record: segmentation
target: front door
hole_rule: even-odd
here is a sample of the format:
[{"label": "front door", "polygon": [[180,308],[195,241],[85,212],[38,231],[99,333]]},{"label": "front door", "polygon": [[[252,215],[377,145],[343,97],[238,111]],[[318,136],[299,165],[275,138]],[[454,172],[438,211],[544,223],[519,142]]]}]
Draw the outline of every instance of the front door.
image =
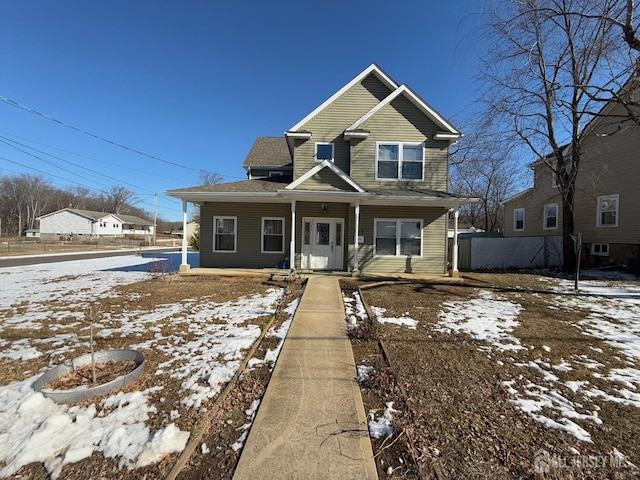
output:
[{"label": "front door", "polygon": [[336,218],[316,218],[314,219],[303,219],[303,267],[314,270],[342,270],[343,266],[344,220]]}]

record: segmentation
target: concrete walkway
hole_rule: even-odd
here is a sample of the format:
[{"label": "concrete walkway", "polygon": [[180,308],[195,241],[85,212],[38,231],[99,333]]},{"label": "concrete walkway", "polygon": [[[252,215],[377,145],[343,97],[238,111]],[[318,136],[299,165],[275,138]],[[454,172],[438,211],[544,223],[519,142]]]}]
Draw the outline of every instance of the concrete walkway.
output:
[{"label": "concrete walkway", "polygon": [[376,479],[377,475],[368,433],[367,423],[356,375],[356,369],[350,343],[347,337],[343,301],[337,278],[329,276],[310,276],[275,368],[238,463],[234,476],[236,480],[264,478],[293,479]]}]

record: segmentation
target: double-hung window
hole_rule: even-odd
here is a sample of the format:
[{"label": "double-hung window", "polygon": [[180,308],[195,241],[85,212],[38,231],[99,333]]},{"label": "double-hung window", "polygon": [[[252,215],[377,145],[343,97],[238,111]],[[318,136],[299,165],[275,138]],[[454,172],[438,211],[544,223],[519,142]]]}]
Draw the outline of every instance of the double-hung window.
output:
[{"label": "double-hung window", "polygon": [[235,253],[236,249],[237,217],[232,217],[214,216],[213,223],[214,221],[214,252],[220,252]]},{"label": "double-hung window", "polygon": [[423,180],[424,153],[424,143],[378,142],[376,148],[376,179],[403,180]]},{"label": "double-hung window", "polygon": [[262,253],[284,253],[284,218],[272,218],[262,217]]},{"label": "double-hung window", "polygon": [[597,227],[616,227],[618,224],[619,194],[603,196],[597,198],[598,207],[597,208]]},{"label": "double-hung window", "polygon": [[543,226],[544,230],[553,230],[558,228],[558,203],[545,205],[544,210],[544,222]]},{"label": "double-hung window", "polygon": [[315,143],[315,160],[318,162],[324,161],[322,160],[334,161],[334,143]]},{"label": "double-hung window", "polygon": [[420,257],[422,254],[422,219],[375,219],[375,250],[374,255],[379,256],[405,256]]},{"label": "double-hung window", "polygon": [[525,223],[525,209],[523,208],[516,208],[518,209],[514,209],[514,213],[513,230],[516,231],[524,231]]}]

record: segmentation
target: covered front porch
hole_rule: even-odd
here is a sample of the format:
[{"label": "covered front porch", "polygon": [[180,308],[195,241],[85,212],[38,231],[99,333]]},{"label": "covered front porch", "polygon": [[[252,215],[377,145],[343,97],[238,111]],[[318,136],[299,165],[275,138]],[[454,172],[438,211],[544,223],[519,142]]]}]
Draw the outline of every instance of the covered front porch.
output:
[{"label": "covered front porch", "polygon": [[[199,266],[190,265],[186,258],[187,239],[183,238],[181,272],[186,273],[197,268],[230,269],[237,271],[261,269],[289,270],[295,272],[344,272],[355,276],[364,271],[368,274],[395,276],[400,274],[441,275],[447,272],[446,254],[447,216],[450,210],[451,198],[448,203],[442,199],[394,199],[393,205],[388,199],[354,198],[354,194],[337,196],[331,192],[304,192],[305,196],[295,195],[291,194],[260,203],[245,201],[225,201],[199,202],[201,209],[201,258]],[[214,232],[216,218],[230,218],[234,245],[229,252],[215,252],[215,233],[207,239],[207,232]],[[265,218],[271,227],[277,225],[274,252],[265,251]],[[384,227],[393,231],[396,237],[385,238],[381,232]],[[187,201],[183,199],[183,223],[187,220]],[[406,243],[415,243],[414,250],[406,250]],[[452,271],[457,272],[456,255]],[[396,242],[398,251],[392,251]]]}]

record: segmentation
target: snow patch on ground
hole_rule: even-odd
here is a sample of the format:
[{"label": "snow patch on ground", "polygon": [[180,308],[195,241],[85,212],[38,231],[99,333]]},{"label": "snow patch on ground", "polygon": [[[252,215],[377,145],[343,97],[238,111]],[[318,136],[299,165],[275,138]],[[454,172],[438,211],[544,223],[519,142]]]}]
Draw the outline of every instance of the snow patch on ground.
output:
[{"label": "snow patch on ground", "polygon": [[[27,463],[41,462],[54,480],[59,476],[64,465],[82,460],[100,451],[105,457],[118,459],[120,467],[132,469],[155,463],[166,455],[184,450],[190,433],[180,431],[173,422],[180,414],[176,409],[167,414],[167,423],[153,432],[145,423],[157,413],[149,398],[161,391],[161,386],[128,393],[120,392],[105,399],[99,404],[92,403],[87,406],[58,405],[33,389],[36,376],[0,387],[0,477],[10,476]],[[197,407],[204,400],[215,396],[236,371],[245,351],[260,334],[260,328],[249,323],[254,318],[272,314],[282,294],[282,289],[271,289],[267,293],[222,303],[194,299],[175,304],[157,305],[153,312],[128,311],[114,319],[104,314],[95,327],[101,336],[135,337],[146,330],[156,333],[152,340],[132,344],[129,348],[157,350],[166,353],[170,359],[158,367],[157,373],[169,371],[182,381],[183,405]],[[113,296],[112,287],[150,279],[151,273],[127,270],[156,260],[132,256],[54,263],[0,270],[3,294],[0,298],[0,330],[23,328],[38,330],[47,325],[54,332],[77,324],[77,334],[57,333],[46,339],[22,339],[0,342],[0,357],[17,362],[48,355],[54,365],[64,353],[79,348],[88,348],[88,328],[75,313],[65,308],[67,304],[83,302],[88,304],[96,299]],[[162,322],[184,323],[185,336],[162,336]],[[284,340],[291,319],[272,334]],[[297,301],[287,306],[287,311],[295,312]],[[269,357],[275,361],[280,346]]]},{"label": "snow patch on ground", "polygon": [[393,414],[399,412],[393,408],[393,402],[388,402],[384,405],[386,406],[384,413],[376,419],[375,416],[375,411],[370,411],[370,420],[368,425],[369,429],[370,437],[376,439],[389,436],[389,435],[393,434],[394,430],[392,423],[393,418]]},{"label": "snow patch on ground", "polygon": [[478,298],[462,301],[445,301],[442,306],[443,310],[439,314],[440,321],[434,329],[441,331],[456,334],[463,332],[468,334],[474,338],[489,343],[500,351],[524,349],[519,339],[510,334],[519,324],[517,318],[522,309],[521,305],[487,291],[479,291]]},{"label": "snow patch on ground", "polygon": [[399,317],[389,317],[385,316],[386,309],[381,307],[371,306],[372,311],[376,317],[379,323],[386,323],[398,325],[402,326],[406,326],[411,329],[417,329],[418,321],[411,318],[408,312],[403,315]]}]

